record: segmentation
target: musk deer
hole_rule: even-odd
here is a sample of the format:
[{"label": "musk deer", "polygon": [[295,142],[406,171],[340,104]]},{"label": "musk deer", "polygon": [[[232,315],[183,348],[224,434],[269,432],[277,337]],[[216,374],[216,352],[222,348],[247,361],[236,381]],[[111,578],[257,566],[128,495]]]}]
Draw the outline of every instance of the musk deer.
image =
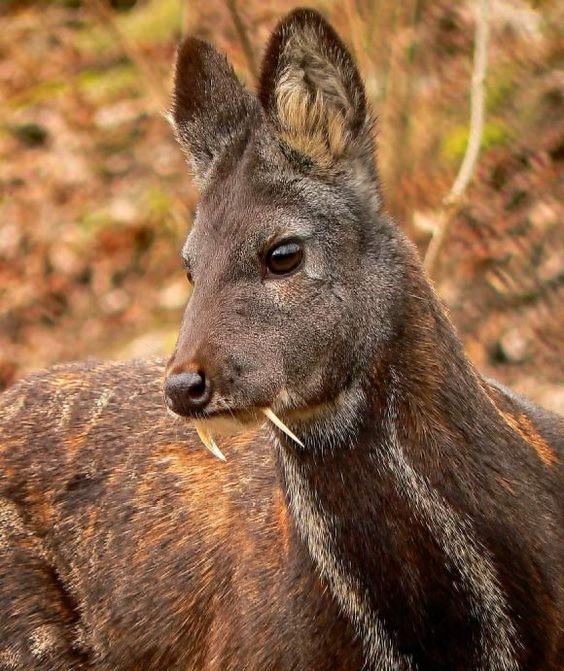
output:
[{"label": "musk deer", "polygon": [[[408,240],[385,214],[375,166],[371,124],[361,78],[344,44],[317,12],[298,9],[279,23],[267,47],[257,97],[242,86],[224,57],[203,41],[188,37],[179,49],[171,120],[201,189],[201,201],[182,255],[193,287],[174,353],[166,367],[158,361],[67,365],[32,376],[8,390],[1,400],[0,669],[72,671],[195,670],[250,671],[459,670],[502,671],[562,669],[562,420],[484,378],[472,367]],[[233,432],[219,442],[226,464],[200,449],[193,421],[209,446],[219,428]],[[295,437],[263,423],[265,411]]]}]

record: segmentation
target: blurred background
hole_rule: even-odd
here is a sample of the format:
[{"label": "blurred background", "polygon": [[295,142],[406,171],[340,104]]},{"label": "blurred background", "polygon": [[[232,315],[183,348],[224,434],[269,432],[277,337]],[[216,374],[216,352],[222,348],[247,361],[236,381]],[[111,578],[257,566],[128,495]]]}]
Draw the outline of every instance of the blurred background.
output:
[{"label": "blurred background", "polygon": [[[175,45],[186,30],[209,40],[228,55],[241,79],[253,88],[268,33],[283,14],[300,3],[277,0],[79,0],[42,1],[0,0],[0,390],[31,370],[57,362],[89,357],[125,358],[169,353],[189,291],[178,255],[198,197],[163,114],[168,105]],[[456,209],[433,276],[473,361],[486,372],[552,409],[564,411],[563,337],[564,247],[562,162],[564,155],[563,96],[563,4],[555,0],[490,0],[485,120],[478,163],[465,197]],[[476,9],[475,0],[310,0],[335,26],[356,56],[378,121],[379,161],[387,207],[424,254],[463,158],[469,136],[469,108]]]}]

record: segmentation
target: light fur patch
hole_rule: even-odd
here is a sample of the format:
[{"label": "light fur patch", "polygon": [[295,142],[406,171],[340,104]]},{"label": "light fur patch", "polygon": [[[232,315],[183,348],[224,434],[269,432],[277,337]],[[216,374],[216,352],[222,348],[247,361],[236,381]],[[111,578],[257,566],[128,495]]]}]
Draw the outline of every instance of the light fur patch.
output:
[{"label": "light fur patch", "polygon": [[287,41],[283,58],[289,63],[278,77],[275,92],[276,108],[282,139],[295,150],[311,158],[323,167],[328,167],[337,159],[344,155],[353,141],[349,129],[349,117],[358,101],[352,100],[344,86],[345,66],[336,55],[325,54],[319,49],[320,37],[312,26],[298,32]]},{"label": "light fur patch", "polygon": [[13,536],[27,535],[21,516],[15,504],[4,498],[0,498],[0,549],[8,549],[11,545]]},{"label": "light fur patch", "polygon": [[2,418],[2,422],[5,423],[15,418],[18,414],[23,408],[25,403],[26,398],[23,394],[18,396],[12,404],[1,408],[1,412],[0,417]]},{"label": "light fur patch", "polygon": [[290,548],[290,521],[284,495],[281,489],[276,492],[274,508],[277,529],[282,542],[282,549],[283,553],[286,558],[289,556]]},{"label": "light fur patch", "polygon": [[[70,396],[63,394],[63,399],[60,406],[61,408],[58,419],[57,426],[58,430],[64,430],[69,421],[71,415],[75,400],[79,392],[77,392]],[[61,395],[61,391],[57,391],[53,399],[53,404],[58,405],[59,403],[59,395]]]},{"label": "light fur patch", "polygon": [[92,427],[96,425],[98,421],[109,404],[111,399],[114,394],[114,390],[110,389],[105,389],[96,400],[91,414],[88,420],[86,430],[89,431]]},{"label": "light fur patch", "polygon": [[368,668],[376,671],[410,671],[414,668],[410,659],[398,653],[382,622],[371,608],[366,597],[362,586],[341,563],[335,550],[334,534],[332,528],[335,524],[328,512],[321,509],[321,504],[314,496],[298,464],[284,449],[280,448],[281,461],[285,472],[291,510],[299,532],[322,576],[327,583],[339,606],[355,627],[362,641]]},{"label": "light fur patch", "polygon": [[58,413],[58,417],[57,428],[62,431],[66,429],[68,423],[71,417],[74,406],[84,388],[84,381],[79,377],[73,374],[61,374],[53,379],[52,384],[56,390],[50,402],[50,411],[52,408],[54,413]]},{"label": "light fur patch", "polygon": [[[105,389],[95,401],[88,419],[81,428],[80,433],[70,435],[65,437],[65,445],[67,449],[69,457],[73,457],[79,449],[84,446],[91,432],[96,426],[98,422],[114,394],[114,390]],[[74,405],[78,400],[78,393],[73,393],[70,397],[65,399],[59,421],[59,429],[64,429],[70,419]]]},{"label": "light fur patch", "polygon": [[322,93],[318,91],[312,101],[303,82],[303,78],[297,77],[290,69],[281,75],[276,92],[278,117],[281,127],[280,136],[290,147],[307,156],[323,167],[329,167],[334,161],[345,153],[348,138],[343,115],[327,106]]},{"label": "light fur patch", "polygon": [[30,636],[30,649],[33,656],[40,659],[57,647],[58,641],[58,631],[56,626],[46,624],[35,628]]},{"label": "light fur patch", "polygon": [[519,671],[514,649],[516,633],[513,625],[507,614],[507,605],[488,551],[477,540],[470,522],[457,514],[423,476],[416,472],[407,461],[397,435],[396,426],[397,417],[392,396],[388,410],[387,424],[388,438],[386,448],[389,468],[396,478],[401,495],[410,499],[415,513],[442,547],[446,557],[458,571],[464,586],[470,596],[476,614],[481,624],[481,635],[479,661],[475,671]]},{"label": "light fur patch", "polygon": [[555,452],[540,435],[531,421],[526,415],[520,414],[515,416],[509,413],[503,411],[498,408],[499,413],[505,422],[514,431],[529,445],[533,448],[540,460],[547,466],[552,466],[558,462],[558,458]]},{"label": "light fur patch", "polygon": [[13,671],[21,670],[23,667],[22,660],[20,654],[16,650],[12,649],[6,649],[4,650],[0,650],[0,669],[5,669],[9,671],[15,670]]}]

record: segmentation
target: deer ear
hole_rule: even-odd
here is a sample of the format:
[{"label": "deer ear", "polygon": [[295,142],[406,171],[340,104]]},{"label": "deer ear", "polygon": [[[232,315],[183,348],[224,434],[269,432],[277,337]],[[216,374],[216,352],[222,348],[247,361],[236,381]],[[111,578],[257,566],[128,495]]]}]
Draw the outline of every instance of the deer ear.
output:
[{"label": "deer ear", "polygon": [[294,150],[323,166],[330,166],[344,157],[358,157],[364,155],[372,162],[371,124],[368,117],[364,88],[358,71],[350,54],[334,30],[319,13],[313,10],[300,9],[291,13],[279,23],[272,36],[264,58],[259,88],[259,98],[268,115],[277,127],[281,138]]},{"label": "deer ear", "polygon": [[188,156],[198,183],[204,186],[216,166],[237,155],[251,128],[262,113],[255,97],[240,83],[226,58],[218,53],[210,44],[197,38],[187,37],[178,50],[175,72],[173,99],[170,117],[179,143]]}]

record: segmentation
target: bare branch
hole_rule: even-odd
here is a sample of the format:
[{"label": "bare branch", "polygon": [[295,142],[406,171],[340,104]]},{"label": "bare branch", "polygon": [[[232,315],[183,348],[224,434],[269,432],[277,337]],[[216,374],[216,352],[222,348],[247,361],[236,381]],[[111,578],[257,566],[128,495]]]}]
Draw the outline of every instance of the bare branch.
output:
[{"label": "bare branch", "polygon": [[101,0],[88,0],[89,5],[106,29],[107,29],[113,34],[123,51],[130,60],[139,70],[142,74],[148,87],[151,91],[160,110],[164,109],[168,106],[169,96],[163,83],[163,79],[156,67],[130,39],[126,35],[117,21],[113,11]]},{"label": "bare branch", "polygon": [[428,247],[424,261],[425,268],[431,277],[436,272],[439,256],[456,213],[475,171],[483,134],[485,105],[485,81],[487,69],[487,58],[489,35],[489,0],[479,0],[479,9],[477,17],[471,89],[471,108],[469,138],[464,157],[455,181],[444,201],[445,207],[440,217]]},{"label": "bare branch", "polygon": [[[159,71],[154,65],[132,41],[126,35],[117,21],[113,12],[102,0],[88,0],[88,4],[104,26],[111,31],[125,54],[138,69],[152,94],[154,103],[160,113],[169,107],[169,96]],[[189,216],[189,210],[185,203],[176,194],[172,194],[174,205],[170,213],[181,230],[185,229]]]},{"label": "bare branch", "polygon": [[244,22],[237,7],[236,0],[227,0],[226,3],[232,20],[242,46],[250,73],[256,82],[258,79],[258,70],[252,45]]}]

